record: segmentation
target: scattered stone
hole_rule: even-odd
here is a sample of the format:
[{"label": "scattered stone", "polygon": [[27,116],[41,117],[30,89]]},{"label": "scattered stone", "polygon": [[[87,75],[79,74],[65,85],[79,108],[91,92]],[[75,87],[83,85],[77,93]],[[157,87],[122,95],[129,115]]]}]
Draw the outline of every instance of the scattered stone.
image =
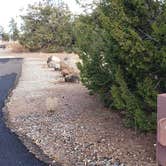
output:
[{"label": "scattered stone", "polygon": [[70,74],[70,71],[66,69],[63,69],[61,72],[61,73],[63,76],[64,77],[65,77]]},{"label": "scattered stone", "polygon": [[120,163],[119,162],[115,162],[113,166],[120,166]]},{"label": "scattered stone", "polygon": [[80,79],[79,80],[79,76],[71,74],[69,76],[68,74],[65,78],[65,82],[75,83],[79,83]]},{"label": "scattered stone", "polygon": [[47,63],[49,68],[54,68],[54,70],[60,70],[60,64],[61,60],[57,57],[56,56],[52,56],[48,58]]},{"label": "scattered stone", "polygon": [[64,61],[66,61],[70,58],[66,57],[65,56]]},{"label": "scattered stone", "polygon": [[[89,96],[88,91],[80,84],[62,84],[58,83],[55,85],[50,82],[50,78],[59,80],[61,76],[60,72],[55,72],[41,68],[36,65],[33,68],[32,63],[26,70],[27,64],[23,66],[23,73],[26,73],[23,81],[20,81],[21,85],[18,85],[11,98],[8,110],[10,123],[11,123],[10,128],[15,128],[12,130],[21,136],[26,136],[32,140],[42,151],[52,159],[61,163],[65,166],[90,166],[124,166],[123,162],[128,166],[142,165],[149,166],[156,166],[154,155],[155,153],[153,143],[157,140],[151,139],[155,135],[143,135],[137,134],[133,131],[127,129],[122,125],[121,118],[116,113],[107,111],[101,104],[97,96]],[[55,102],[54,97],[56,97],[58,101],[58,109],[49,115],[47,110],[54,110]],[[37,82],[33,83],[39,72],[42,79]],[[105,119],[110,116],[110,121]],[[47,97],[51,98],[46,102]],[[48,72],[50,72],[50,77],[48,77]],[[13,116],[13,111],[15,112],[15,116]],[[23,111],[23,115],[19,113]],[[30,78],[33,80],[26,80]],[[28,78],[27,75],[27,70],[28,72]]]},{"label": "scattered stone", "polygon": [[60,65],[60,69],[61,71],[66,70],[71,74],[75,72],[75,71],[73,67],[73,65],[72,67],[70,63],[69,65],[69,63],[65,61],[61,61]]}]

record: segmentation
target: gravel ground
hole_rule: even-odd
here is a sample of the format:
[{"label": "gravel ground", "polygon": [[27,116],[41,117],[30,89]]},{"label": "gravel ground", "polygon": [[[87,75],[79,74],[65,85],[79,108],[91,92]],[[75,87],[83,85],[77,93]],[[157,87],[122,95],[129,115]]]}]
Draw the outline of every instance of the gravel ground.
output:
[{"label": "gravel ground", "polygon": [[[26,58],[23,67],[23,74],[17,87],[13,92],[7,105],[7,110],[8,124],[12,129],[14,131],[21,136],[25,136],[29,138],[48,156],[55,162],[56,161],[60,163],[64,166],[143,166],[156,166],[155,157],[155,149],[153,145],[155,144],[155,135],[151,134],[141,134],[134,131],[123,126],[121,117],[116,113],[104,108],[97,96],[89,96],[87,89],[80,84],[72,84],[62,83],[62,78],[59,72],[55,72],[46,68],[45,60],[41,59]],[[47,101],[51,102],[49,106]]]}]

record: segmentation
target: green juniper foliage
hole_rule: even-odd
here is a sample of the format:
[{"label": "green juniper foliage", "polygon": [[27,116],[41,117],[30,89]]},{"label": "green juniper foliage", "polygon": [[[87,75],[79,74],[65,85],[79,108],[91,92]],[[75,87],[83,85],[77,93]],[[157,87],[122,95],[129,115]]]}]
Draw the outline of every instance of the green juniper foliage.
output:
[{"label": "green juniper foliage", "polygon": [[156,104],[157,94],[166,92],[166,1],[146,0],[101,0],[96,9],[90,14],[80,16],[79,18],[75,20],[75,34],[77,41],[77,47],[81,50],[80,57],[82,59],[82,63],[78,64],[79,68],[81,71],[81,78],[83,83],[92,91],[100,94],[106,105],[122,112],[125,116],[125,121],[127,125],[135,127],[140,130],[145,131],[152,131],[156,129]]}]

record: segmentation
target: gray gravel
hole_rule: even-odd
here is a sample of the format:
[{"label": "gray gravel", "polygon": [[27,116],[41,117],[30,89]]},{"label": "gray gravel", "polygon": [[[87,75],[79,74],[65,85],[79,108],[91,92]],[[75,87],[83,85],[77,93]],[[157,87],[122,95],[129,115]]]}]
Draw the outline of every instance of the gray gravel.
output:
[{"label": "gray gravel", "polygon": [[89,166],[93,165],[100,166],[156,166],[155,157],[155,150],[153,146],[155,142],[155,134],[141,134],[126,128],[123,126],[122,119],[116,113],[104,108],[97,96],[89,96],[87,89],[80,84],[68,84],[62,82],[60,73],[49,69],[45,66],[47,63],[40,59],[29,58],[24,61],[22,76],[18,85],[14,91],[7,105],[8,115],[7,114],[9,126],[17,133],[21,136],[25,136],[33,141],[43,152],[45,154],[51,158],[53,162],[58,162],[65,166]]}]

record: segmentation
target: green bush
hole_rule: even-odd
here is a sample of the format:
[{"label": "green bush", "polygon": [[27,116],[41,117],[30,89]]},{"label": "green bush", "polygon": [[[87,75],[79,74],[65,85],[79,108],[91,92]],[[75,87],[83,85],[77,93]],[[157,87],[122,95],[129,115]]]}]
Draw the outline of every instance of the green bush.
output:
[{"label": "green bush", "polygon": [[23,21],[22,28],[22,32],[19,39],[20,43],[31,51],[36,51],[41,50],[45,52],[54,52],[71,51],[71,50],[73,46],[73,40],[72,27],[71,14],[66,5],[62,4],[58,6],[51,0],[45,0],[47,1],[42,1],[37,4],[31,5],[28,7],[26,15],[21,16],[21,17]]},{"label": "green bush", "polygon": [[106,106],[119,110],[125,115],[125,120],[127,125],[131,126],[143,131],[151,131],[156,129],[156,103],[157,94],[166,92],[166,42],[166,1],[144,0],[114,0],[116,1],[108,0],[103,0],[92,13],[88,15],[80,16],[75,22],[75,35],[77,39],[77,47],[81,50],[80,57],[82,59],[82,63],[78,64],[79,68],[81,71],[81,78],[83,83],[92,91],[100,94],[103,101],[105,102]]}]

